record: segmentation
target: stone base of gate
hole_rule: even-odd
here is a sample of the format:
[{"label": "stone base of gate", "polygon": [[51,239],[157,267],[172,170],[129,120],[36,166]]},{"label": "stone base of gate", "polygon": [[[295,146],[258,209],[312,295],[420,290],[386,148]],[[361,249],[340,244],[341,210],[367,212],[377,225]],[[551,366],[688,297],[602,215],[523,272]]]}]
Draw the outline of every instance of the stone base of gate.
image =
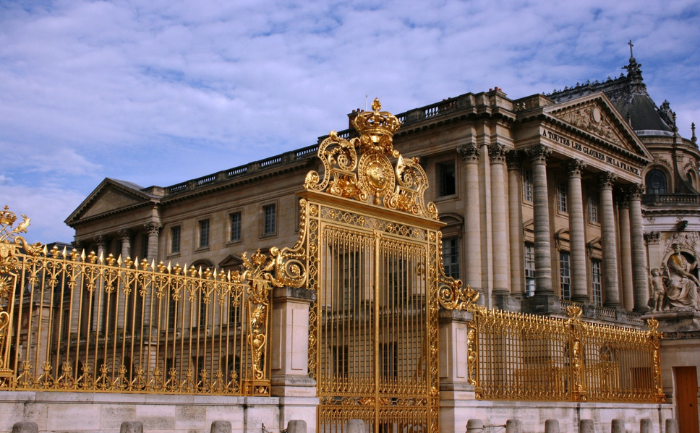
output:
[{"label": "stone base of gate", "polygon": [[123,422],[142,422],[144,432],[153,433],[175,432],[180,433],[209,433],[213,421],[230,421],[233,432],[262,432],[262,423],[270,433],[275,433],[285,428],[290,420],[305,420],[308,427],[307,433],[316,433],[316,409],[318,405],[318,397],[248,397],[99,393],[12,391],[2,391],[0,395],[0,433],[10,433],[15,423],[24,421],[37,423],[39,432],[71,432],[82,433],[113,432],[118,433]]},{"label": "stone base of gate", "polygon": [[[672,404],[593,403],[498,401],[488,401],[474,400],[474,394],[469,392],[446,392],[441,392],[440,427],[441,432],[465,433],[468,419],[481,419],[485,426],[500,426],[504,428],[507,420],[521,420],[523,432],[543,432],[546,419],[558,419],[561,432],[577,432],[580,419],[590,419],[594,421],[596,433],[610,431],[612,420],[617,419],[625,420],[627,432],[639,432],[640,421],[644,418],[651,419],[654,432],[661,432],[666,420],[673,418]],[[490,429],[489,431],[505,431],[498,429]]]}]

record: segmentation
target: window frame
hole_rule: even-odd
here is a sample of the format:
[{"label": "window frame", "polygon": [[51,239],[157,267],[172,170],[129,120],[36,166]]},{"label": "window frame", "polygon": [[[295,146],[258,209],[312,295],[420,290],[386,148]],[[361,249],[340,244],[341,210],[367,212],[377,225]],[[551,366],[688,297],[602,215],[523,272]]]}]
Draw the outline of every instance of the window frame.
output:
[{"label": "window frame", "polygon": [[[262,203],[260,210],[261,214],[260,222],[260,226],[261,238],[272,237],[277,235],[278,225],[277,220],[278,206],[276,200],[275,202]],[[266,210],[270,208],[275,209],[272,213],[273,219],[273,226],[271,231],[267,231],[267,217]]]},{"label": "window frame", "polygon": [[[205,218],[197,220],[197,240],[198,250],[210,248],[211,244],[211,218]],[[206,245],[204,245],[202,241],[203,233],[203,225],[206,221]]]},{"label": "window frame", "polygon": [[[182,243],[182,226],[179,224],[170,226],[169,237],[169,255],[178,255],[181,253]],[[175,239],[177,238],[177,249],[174,248],[175,244]],[[177,230],[177,237],[175,235],[175,230]]]},{"label": "window frame", "polygon": [[557,181],[557,212],[564,214],[568,214],[568,186],[566,181]]},{"label": "window frame", "polygon": [[534,191],[532,175],[532,169],[522,168],[522,181],[523,185],[522,192],[522,201],[526,203],[532,204],[534,199]]},{"label": "window frame", "polygon": [[[599,306],[603,306],[602,273],[602,260],[591,258],[591,301],[594,305]],[[595,280],[597,275],[597,281]]]},{"label": "window frame", "polygon": [[589,192],[588,201],[588,209],[589,217],[588,219],[590,223],[595,224],[601,224],[598,220],[599,208],[598,195],[600,194],[597,192]]},{"label": "window frame", "polygon": [[[526,297],[534,296],[536,285],[535,281],[536,276],[535,257],[535,253],[534,244],[529,242],[525,242],[524,245],[523,255],[524,261],[525,290]],[[532,266],[527,266],[530,264]]]},{"label": "window frame", "polygon": [[[228,244],[238,243],[242,242],[243,233],[242,226],[242,214],[243,214],[241,210],[237,210],[228,213]],[[234,239],[234,223],[233,218],[237,215],[238,217],[238,237]]]},{"label": "window frame", "polygon": [[[571,288],[571,256],[569,251],[565,251],[561,250],[563,251],[559,251],[559,267],[560,281],[561,299],[570,301],[572,297]],[[564,257],[567,257],[565,262]]]},{"label": "window frame", "polygon": [[[456,278],[454,279],[459,279],[460,272],[459,237],[450,237],[442,239],[442,245],[443,267],[446,276]],[[453,258],[452,262],[448,264],[447,261],[448,257]],[[456,274],[453,272],[456,267]],[[448,247],[448,242],[452,244]],[[447,254],[449,248],[450,249],[449,254]]]},{"label": "window frame", "polygon": [[[453,159],[447,159],[449,160],[440,161],[435,163],[438,188],[437,187],[438,198],[448,198],[457,195],[457,162]],[[451,168],[452,180],[451,188],[447,187],[445,174],[450,172],[444,169]]]}]

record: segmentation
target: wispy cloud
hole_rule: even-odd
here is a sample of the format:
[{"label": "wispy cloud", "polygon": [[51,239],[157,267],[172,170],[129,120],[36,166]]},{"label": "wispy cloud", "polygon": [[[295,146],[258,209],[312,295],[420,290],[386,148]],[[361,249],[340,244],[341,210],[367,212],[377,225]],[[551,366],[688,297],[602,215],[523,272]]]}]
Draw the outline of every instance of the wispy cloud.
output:
[{"label": "wispy cloud", "polygon": [[[49,173],[58,190],[84,197],[106,176],[129,179],[145,185],[173,183],[313,143],[318,135],[346,126],[346,112],[364,105],[365,95],[382,97],[385,107],[395,113],[470,91],[479,92],[498,85],[514,98],[618,74],[629,55],[628,39],[633,39],[649,90],[658,103],[667,98],[677,112],[682,135],[686,136],[700,109],[694,95],[700,94],[700,57],[696,46],[700,36],[700,6],[696,1],[652,2],[598,0],[539,2],[492,1],[382,2],[360,0],[352,2],[326,1],[283,2],[279,1],[195,2],[158,0],[60,1],[48,2],[5,2],[0,8],[0,151],[19,160],[5,175],[37,195],[50,192],[36,174]],[[49,217],[61,222],[72,209]]]}]

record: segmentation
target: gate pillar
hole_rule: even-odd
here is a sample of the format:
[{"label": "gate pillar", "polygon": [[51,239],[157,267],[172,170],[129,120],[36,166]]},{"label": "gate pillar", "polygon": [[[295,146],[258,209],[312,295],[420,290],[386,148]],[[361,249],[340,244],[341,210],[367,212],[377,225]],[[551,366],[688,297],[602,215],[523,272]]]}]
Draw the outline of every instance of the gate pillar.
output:
[{"label": "gate pillar", "polygon": [[469,381],[468,361],[467,357],[468,337],[468,325],[473,319],[473,313],[469,311],[455,310],[441,310],[439,314],[439,336],[440,358],[439,372],[440,378],[440,431],[461,431],[471,415],[464,409],[466,401],[475,400],[475,387]]},{"label": "gate pillar", "polygon": [[292,420],[303,420],[310,428],[309,433],[315,431],[318,404],[319,400],[316,396],[316,381],[308,375],[308,362],[309,306],[317,297],[314,291],[303,288],[282,287],[273,290],[273,303],[272,326],[270,355],[271,377],[271,395],[280,397],[280,404],[279,425],[283,426]]}]

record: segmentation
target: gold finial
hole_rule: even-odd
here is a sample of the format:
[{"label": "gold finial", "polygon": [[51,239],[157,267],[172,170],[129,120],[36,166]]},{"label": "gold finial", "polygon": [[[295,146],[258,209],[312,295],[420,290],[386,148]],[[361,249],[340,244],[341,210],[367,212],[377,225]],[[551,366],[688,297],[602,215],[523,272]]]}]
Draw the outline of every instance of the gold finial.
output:
[{"label": "gold finial", "polygon": [[386,136],[390,138],[400,127],[401,123],[395,116],[390,113],[385,111],[381,111],[381,103],[377,97],[372,104],[373,112],[362,112],[357,115],[353,121],[354,128],[362,135],[366,135],[372,138],[375,143],[381,136]]},{"label": "gold finial", "polygon": [[375,113],[378,113],[381,108],[381,104],[378,98],[375,98],[372,105],[372,108]]}]

